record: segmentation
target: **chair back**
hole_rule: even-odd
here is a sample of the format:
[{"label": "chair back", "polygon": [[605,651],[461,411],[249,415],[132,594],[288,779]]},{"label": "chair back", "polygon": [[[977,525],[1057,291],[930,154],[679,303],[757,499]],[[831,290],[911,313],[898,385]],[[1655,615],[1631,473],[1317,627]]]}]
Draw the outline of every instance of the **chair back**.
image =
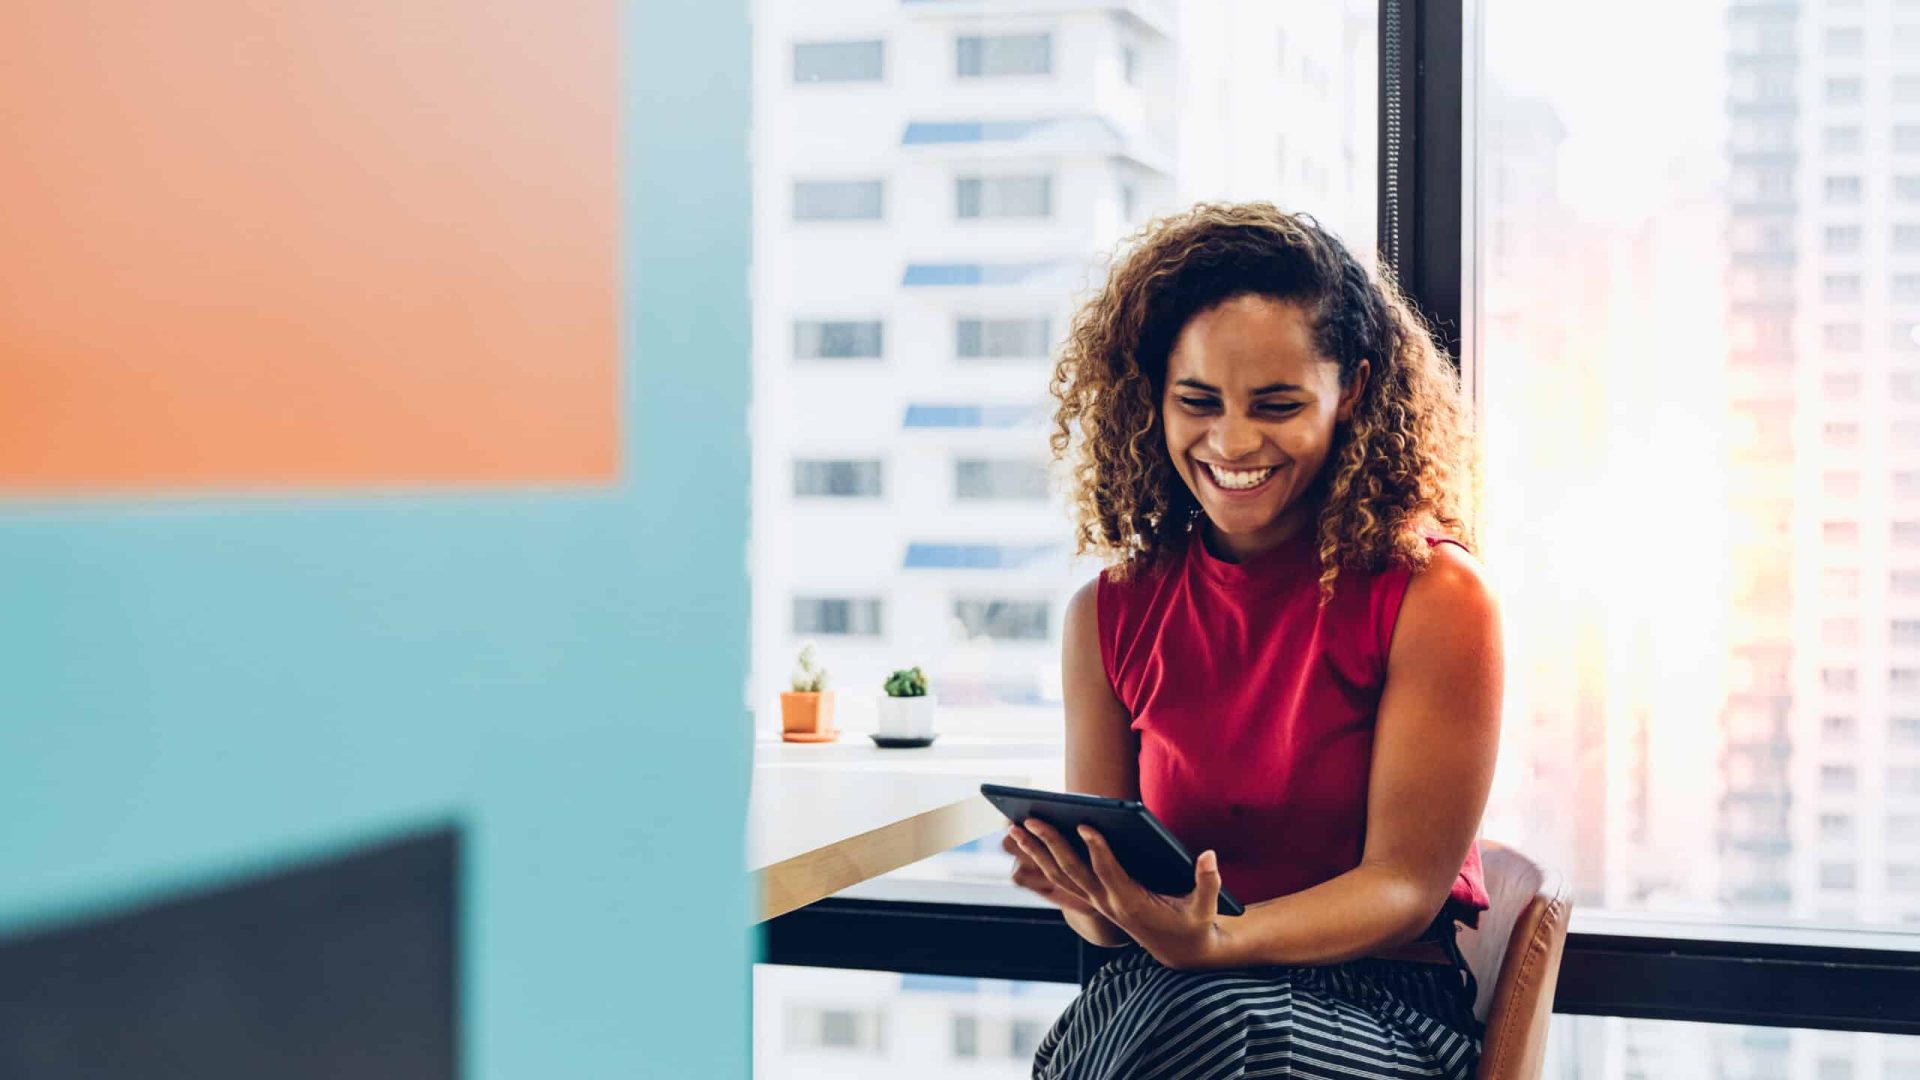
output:
[{"label": "chair back", "polygon": [[1484,883],[1492,906],[1480,914],[1478,928],[1461,928],[1456,938],[1463,957],[1476,977],[1478,989],[1473,1015],[1487,1026],[1476,1080],[1537,1080],[1543,1068],[1550,1014],[1572,906],[1570,893],[1561,875],[1512,848],[1492,841],[1479,841]]}]

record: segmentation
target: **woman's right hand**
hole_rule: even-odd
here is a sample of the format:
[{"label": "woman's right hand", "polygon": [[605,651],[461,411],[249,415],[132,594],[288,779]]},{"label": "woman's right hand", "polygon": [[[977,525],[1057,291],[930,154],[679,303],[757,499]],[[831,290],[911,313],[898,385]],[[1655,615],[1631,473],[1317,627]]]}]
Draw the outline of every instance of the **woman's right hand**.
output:
[{"label": "woman's right hand", "polygon": [[[1011,876],[1013,883],[1029,890],[1068,912],[1092,916],[1104,923],[1105,919],[1085,896],[1074,890],[1054,864],[1046,846],[1019,824],[1010,826],[1002,842],[1002,849],[1015,856],[1016,864]],[[1040,859],[1052,865],[1043,868]]]}]

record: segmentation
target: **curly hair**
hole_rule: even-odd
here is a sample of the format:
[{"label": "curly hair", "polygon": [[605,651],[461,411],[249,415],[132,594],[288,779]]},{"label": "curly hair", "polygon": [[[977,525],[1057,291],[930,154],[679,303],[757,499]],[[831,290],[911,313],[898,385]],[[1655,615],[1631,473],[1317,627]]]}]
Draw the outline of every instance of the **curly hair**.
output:
[{"label": "curly hair", "polygon": [[1349,421],[1340,425],[1312,493],[1324,497],[1318,527],[1321,604],[1328,602],[1340,571],[1375,572],[1395,562],[1421,569],[1431,557],[1422,532],[1442,532],[1475,547],[1471,522],[1480,487],[1477,456],[1456,370],[1391,278],[1372,275],[1310,215],[1285,213],[1268,202],[1198,204],[1187,211],[1151,221],[1122,243],[1106,280],[1076,311],[1049,386],[1057,405],[1049,441],[1056,462],[1070,459],[1077,554],[1093,552],[1106,559],[1116,580],[1173,561],[1202,509],[1167,455],[1160,409],[1171,348],[1188,320],[1231,299],[1253,294],[1304,306],[1318,353],[1339,365],[1339,385],[1348,387],[1362,359],[1370,360],[1370,375]]}]

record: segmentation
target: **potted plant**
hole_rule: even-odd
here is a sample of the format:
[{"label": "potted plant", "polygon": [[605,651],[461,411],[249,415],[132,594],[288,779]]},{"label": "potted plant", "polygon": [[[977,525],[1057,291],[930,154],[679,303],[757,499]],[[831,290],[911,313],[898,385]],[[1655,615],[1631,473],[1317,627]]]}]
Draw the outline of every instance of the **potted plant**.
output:
[{"label": "potted plant", "polygon": [[791,681],[792,691],[781,692],[782,739],[791,742],[826,742],[836,740],[839,734],[833,723],[834,692],[827,688],[828,672],[818,664],[814,643],[806,642],[800,651]]},{"label": "potted plant", "polygon": [[884,694],[877,703],[878,731],[870,737],[881,747],[920,747],[930,745],[936,736],[933,730],[935,697],[929,693],[928,680],[920,667],[894,671],[884,682]]}]

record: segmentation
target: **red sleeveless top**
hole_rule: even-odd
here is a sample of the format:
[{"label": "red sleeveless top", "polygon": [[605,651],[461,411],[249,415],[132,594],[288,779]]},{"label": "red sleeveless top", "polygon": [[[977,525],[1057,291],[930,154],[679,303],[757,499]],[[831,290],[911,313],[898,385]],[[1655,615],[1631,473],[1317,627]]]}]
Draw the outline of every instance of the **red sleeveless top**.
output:
[{"label": "red sleeveless top", "polygon": [[[1400,565],[1372,575],[1342,569],[1327,607],[1320,609],[1315,529],[1309,528],[1241,563],[1224,562],[1207,549],[1197,521],[1183,556],[1159,570],[1143,570],[1122,584],[1103,571],[1096,587],[1100,650],[1106,674],[1137,735],[1141,800],[1195,853],[1214,848],[1225,889],[1248,905],[1303,890],[1357,867],[1362,857],[1373,735],[1393,628],[1413,571]],[[1477,842],[1470,848],[1447,901],[1424,936],[1433,935],[1450,915],[1473,927],[1488,905]],[[1429,545],[1457,540],[1429,536]]]}]

